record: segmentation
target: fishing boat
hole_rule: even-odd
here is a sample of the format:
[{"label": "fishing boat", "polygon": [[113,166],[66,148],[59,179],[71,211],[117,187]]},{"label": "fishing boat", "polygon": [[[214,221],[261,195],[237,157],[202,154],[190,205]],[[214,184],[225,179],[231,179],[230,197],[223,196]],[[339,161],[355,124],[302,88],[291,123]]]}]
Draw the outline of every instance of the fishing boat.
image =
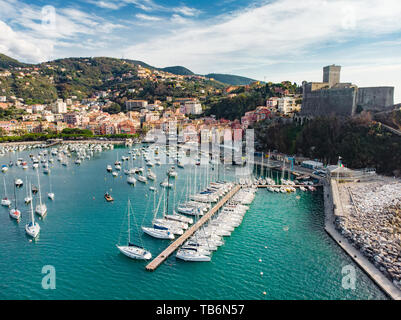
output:
[{"label": "fishing boat", "polygon": [[[151,259],[152,257],[151,253],[143,248],[143,246],[139,246],[131,242],[130,218],[130,211],[131,207],[130,200],[128,200],[128,214],[127,212],[128,220],[128,243],[126,246],[122,246],[116,245],[119,251],[125,255],[126,256],[132,259],[147,260]],[[133,216],[134,218],[135,220],[135,216]]]},{"label": "fishing boat", "polygon": [[[40,231],[40,225],[36,222],[35,222],[33,209],[32,200],[30,203],[30,211],[31,219],[30,223],[26,224],[25,229],[26,233],[33,238],[36,238],[38,235]],[[28,195],[32,198],[32,194]],[[31,187],[28,189],[31,190]]]},{"label": "fishing boat", "polygon": [[114,200],[111,195],[107,192],[104,194],[104,196],[107,202],[113,202]]},{"label": "fishing boat", "polygon": [[6,165],[2,165],[2,168],[1,169],[3,173],[7,172],[8,171],[8,167]]},{"label": "fishing boat", "polygon": [[6,187],[5,178],[3,175],[4,189],[4,196],[1,201],[1,205],[7,207],[9,207],[11,205],[11,201],[8,199],[7,194]]},{"label": "fishing boat", "polygon": [[118,176],[118,172],[114,171],[115,172],[112,172],[113,177],[117,177]]},{"label": "fishing boat", "polygon": [[41,191],[40,182],[38,171],[37,172],[38,186],[39,204],[36,205],[35,212],[42,217],[44,217],[47,213],[47,208],[46,204],[42,203]]},{"label": "fishing boat", "polygon": [[112,166],[111,165],[107,165],[106,169],[108,172],[112,172]]},{"label": "fishing boat", "polygon": [[9,211],[9,213],[10,217],[18,221],[20,220],[21,216],[21,212],[18,210],[17,205],[16,188],[15,183],[14,186],[14,194],[15,204],[14,208]]}]

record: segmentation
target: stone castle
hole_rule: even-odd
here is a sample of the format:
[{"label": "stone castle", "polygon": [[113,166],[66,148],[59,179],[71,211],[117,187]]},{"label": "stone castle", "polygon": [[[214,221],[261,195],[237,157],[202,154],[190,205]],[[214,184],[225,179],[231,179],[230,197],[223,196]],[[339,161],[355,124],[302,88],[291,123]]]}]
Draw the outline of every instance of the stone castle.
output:
[{"label": "stone castle", "polygon": [[318,116],[328,116],[333,114],[341,116],[350,117],[363,110],[370,111],[381,111],[393,108],[394,104],[394,87],[369,87],[361,88],[351,83],[340,83],[341,66],[331,65],[323,68],[323,82],[303,82],[303,98],[302,107],[300,115],[302,117],[310,118]]}]

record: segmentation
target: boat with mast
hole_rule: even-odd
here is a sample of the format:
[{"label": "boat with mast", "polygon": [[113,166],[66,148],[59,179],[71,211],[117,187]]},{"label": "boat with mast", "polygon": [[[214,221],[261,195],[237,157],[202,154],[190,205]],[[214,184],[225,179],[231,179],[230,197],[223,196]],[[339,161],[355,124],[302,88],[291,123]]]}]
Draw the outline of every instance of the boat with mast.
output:
[{"label": "boat with mast", "polygon": [[36,205],[35,211],[39,216],[44,217],[47,213],[47,208],[46,204],[42,203],[41,188],[40,184],[40,180],[38,170],[37,172],[38,186],[39,204]]},{"label": "boat with mast", "polygon": [[52,191],[52,187],[51,178],[49,175],[49,190],[48,195],[47,193],[49,199],[54,200],[55,196],[54,192]]},{"label": "boat with mast", "polygon": [[16,187],[15,182],[14,184],[14,194],[15,204],[14,208],[9,211],[9,213],[10,217],[18,221],[19,221],[21,217],[21,213],[19,209],[18,211],[17,204]]},{"label": "boat with mast", "polygon": [[[30,210],[31,222],[27,224],[26,223],[25,229],[26,233],[33,238],[36,238],[38,235],[40,231],[40,225],[36,222],[35,221],[33,207],[32,201],[30,201]],[[32,198],[32,195],[31,192],[29,196]],[[29,190],[31,190],[31,186],[29,186]]]},{"label": "boat with mast", "polygon": [[[152,257],[151,253],[143,248],[143,244],[140,246],[136,245],[131,242],[131,235],[130,220],[131,204],[129,198],[128,201],[128,206],[127,210],[128,220],[128,243],[126,246],[122,246],[116,245],[119,251],[125,255],[126,256],[132,259],[147,260],[151,259]],[[135,220],[135,216],[133,215],[133,216]],[[136,226],[137,228],[137,223]]]},{"label": "boat with mast", "polygon": [[[169,228],[155,224],[154,223],[152,227],[147,227],[143,226],[141,227],[144,233],[145,233],[155,238],[172,240],[175,238],[174,233],[170,232]],[[158,203],[157,207],[153,210],[153,222],[156,218],[156,216],[160,206],[163,197],[161,196]],[[156,193],[154,193],[154,198],[156,195]]]},{"label": "boat with mast", "polygon": [[6,185],[5,178],[3,175],[4,191],[4,196],[2,200],[1,201],[1,205],[7,207],[9,207],[11,205],[11,201],[10,201],[7,196]]},{"label": "boat with mast", "polygon": [[[26,197],[24,198],[25,204],[29,204],[32,200],[31,185],[29,185],[29,188],[26,189]],[[28,181],[26,176],[26,185],[28,186]]]}]

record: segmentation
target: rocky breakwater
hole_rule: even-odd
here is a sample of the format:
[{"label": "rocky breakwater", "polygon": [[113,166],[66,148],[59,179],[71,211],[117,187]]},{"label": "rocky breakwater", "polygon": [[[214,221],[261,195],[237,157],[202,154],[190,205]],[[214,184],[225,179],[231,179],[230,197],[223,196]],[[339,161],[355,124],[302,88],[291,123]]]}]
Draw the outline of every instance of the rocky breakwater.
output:
[{"label": "rocky breakwater", "polygon": [[357,183],[341,187],[347,189],[349,196],[348,214],[336,219],[336,226],[343,235],[358,249],[387,277],[401,290],[401,182],[395,182],[391,183],[383,181],[377,181],[368,183]]}]

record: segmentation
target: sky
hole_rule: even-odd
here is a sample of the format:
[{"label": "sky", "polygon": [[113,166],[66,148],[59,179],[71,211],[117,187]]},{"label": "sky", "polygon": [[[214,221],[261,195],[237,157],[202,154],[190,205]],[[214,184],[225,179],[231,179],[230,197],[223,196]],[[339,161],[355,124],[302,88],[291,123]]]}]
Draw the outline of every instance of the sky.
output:
[{"label": "sky", "polygon": [[359,86],[395,86],[395,103],[401,103],[401,0],[213,0],[52,0],[0,0],[0,52],[24,62],[37,63],[65,57],[84,57],[105,56],[141,60],[151,65],[159,67],[182,65],[198,74],[225,73],[240,75],[263,81],[279,82],[288,80],[299,84],[303,81],[322,81],[322,67],[331,64],[342,65],[341,81],[354,83]]}]

